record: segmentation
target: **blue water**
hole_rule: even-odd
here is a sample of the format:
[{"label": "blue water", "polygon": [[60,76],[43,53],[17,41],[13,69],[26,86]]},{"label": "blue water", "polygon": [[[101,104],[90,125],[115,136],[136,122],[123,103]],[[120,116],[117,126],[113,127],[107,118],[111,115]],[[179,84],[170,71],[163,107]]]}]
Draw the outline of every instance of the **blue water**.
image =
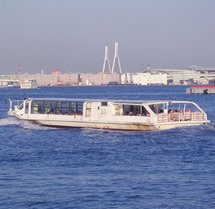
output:
[{"label": "blue water", "polygon": [[[67,209],[71,208],[80,209],[87,208],[98,209],[120,208],[124,209],[137,208],[155,209],[160,208],[200,209],[215,208],[215,95],[191,95],[185,93],[185,87],[160,86],[148,86],[144,87],[138,86],[108,86],[104,87],[74,87],[44,88],[32,90],[10,89],[0,89],[0,209],[41,209]],[[5,98],[22,99],[26,97],[108,98],[115,99],[162,99],[191,100],[197,102],[208,114],[211,124],[206,126],[173,129],[167,131],[145,132],[130,132],[87,129],[61,129],[44,127],[15,119],[7,117],[6,112],[9,106],[5,102]]]}]

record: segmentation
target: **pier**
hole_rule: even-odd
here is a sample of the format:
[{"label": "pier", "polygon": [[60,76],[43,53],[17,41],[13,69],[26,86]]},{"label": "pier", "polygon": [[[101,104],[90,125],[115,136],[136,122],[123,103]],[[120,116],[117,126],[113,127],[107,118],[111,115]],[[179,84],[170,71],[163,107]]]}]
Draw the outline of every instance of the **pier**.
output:
[{"label": "pier", "polygon": [[215,94],[215,86],[209,85],[205,86],[192,86],[186,89],[186,93],[193,94]]}]

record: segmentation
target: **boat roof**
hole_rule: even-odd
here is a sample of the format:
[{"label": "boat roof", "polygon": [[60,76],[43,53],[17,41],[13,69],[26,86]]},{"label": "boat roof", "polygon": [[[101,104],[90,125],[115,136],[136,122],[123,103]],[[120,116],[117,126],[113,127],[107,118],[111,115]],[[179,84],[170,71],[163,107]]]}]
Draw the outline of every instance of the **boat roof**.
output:
[{"label": "boat roof", "polygon": [[123,100],[105,99],[86,99],[68,98],[25,98],[28,100],[46,101],[66,101],[83,102],[111,102],[117,104],[159,104],[163,103],[167,104],[176,103],[194,103],[190,101],[186,101],[168,100]]}]

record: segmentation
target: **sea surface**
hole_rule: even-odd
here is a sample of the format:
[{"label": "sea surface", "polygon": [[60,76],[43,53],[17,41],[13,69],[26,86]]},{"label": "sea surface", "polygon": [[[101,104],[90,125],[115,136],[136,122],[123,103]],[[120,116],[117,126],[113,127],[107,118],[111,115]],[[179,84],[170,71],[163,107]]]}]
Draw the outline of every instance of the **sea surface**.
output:
[{"label": "sea surface", "polygon": [[[0,89],[0,209],[83,209],[87,208],[98,209],[109,209],[113,208],[126,209],[158,209],[162,208],[173,209],[177,208],[184,209],[208,209],[215,208],[215,95],[193,95],[185,93],[186,86],[125,86],[75,87],[51,87],[28,90],[11,88]],[[179,128],[166,131],[143,132],[115,131],[88,129],[50,128],[25,122],[7,116],[8,105],[6,98],[23,99],[28,97],[51,97],[111,99],[139,99],[154,100],[161,99],[188,100],[196,102],[206,111],[211,121],[210,125],[185,128]]]}]

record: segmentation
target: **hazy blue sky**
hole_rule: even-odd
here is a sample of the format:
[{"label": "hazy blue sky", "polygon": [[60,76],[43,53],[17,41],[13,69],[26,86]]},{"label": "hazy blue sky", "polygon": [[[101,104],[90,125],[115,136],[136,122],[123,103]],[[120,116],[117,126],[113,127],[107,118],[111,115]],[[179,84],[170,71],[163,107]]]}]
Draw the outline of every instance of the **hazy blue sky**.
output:
[{"label": "hazy blue sky", "polygon": [[122,68],[124,72],[141,71],[141,65],[145,68],[148,64],[154,68],[177,67],[185,67],[194,64],[201,66],[215,66],[215,0],[0,0],[0,73],[16,73],[19,64],[21,64],[22,72],[38,72],[42,69],[50,73],[52,69],[58,68],[64,72],[97,72],[101,71],[104,57],[104,47],[109,45],[110,59],[112,63],[113,57],[114,43],[116,40],[119,44],[119,50]]}]

